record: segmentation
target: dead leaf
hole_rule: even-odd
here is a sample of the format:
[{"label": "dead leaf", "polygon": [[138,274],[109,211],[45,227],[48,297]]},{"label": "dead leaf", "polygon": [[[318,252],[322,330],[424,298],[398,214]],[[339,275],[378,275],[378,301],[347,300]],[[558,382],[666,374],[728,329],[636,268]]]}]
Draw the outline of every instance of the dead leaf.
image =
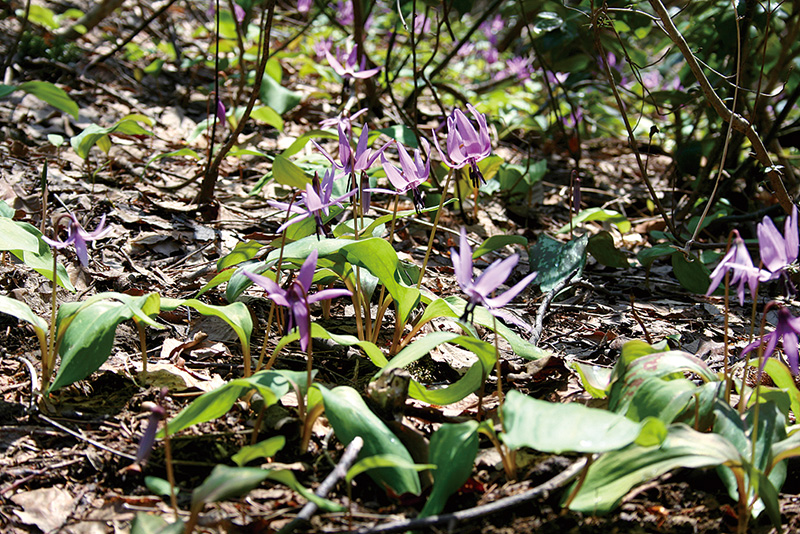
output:
[{"label": "dead leaf", "polygon": [[74,499],[68,491],[55,487],[50,488],[43,488],[16,494],[11,497],[12,501],[23,509],[15,510],[15,514],[26,524],[34,525],[44,532],[50,532],[61,527],[72,512]]}]

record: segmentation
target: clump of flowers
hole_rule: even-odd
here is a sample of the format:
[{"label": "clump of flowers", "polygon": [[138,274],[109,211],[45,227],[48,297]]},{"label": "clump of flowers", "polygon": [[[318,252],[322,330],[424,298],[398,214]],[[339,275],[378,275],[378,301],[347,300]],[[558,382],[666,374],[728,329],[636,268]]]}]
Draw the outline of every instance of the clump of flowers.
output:
[{"label": "clump of flowers", "polygon": [[447,156],[441,148],[438,139],[434,136],[437,150],[442,160],[450,167],[456,169],[469,165],[469,175],[475,188],[485,181],[477,163],[491,154],[491,141],[485,116],[477,111],[471,104],[467,104],[467,108],[478,123],[477,131],[461,110],[455,109],[447,119],[448,132],[446,142]]}]

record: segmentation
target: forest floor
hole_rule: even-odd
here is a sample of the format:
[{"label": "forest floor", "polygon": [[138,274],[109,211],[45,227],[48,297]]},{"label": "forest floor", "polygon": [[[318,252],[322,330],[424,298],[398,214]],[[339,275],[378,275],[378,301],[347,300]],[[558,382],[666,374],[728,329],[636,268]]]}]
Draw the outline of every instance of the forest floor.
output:
[{"label": "forest floor", "polygon": [[[76,122],[33,97],[16,93],[0,102],[0,197],[17,210],[17,218],[39,226],[41,207],[39,177],[46,160],[51,207],[57,196],[71,211],[95,222],[104,213],[112,233],[93,247],[89,268],[83,268],[71,253],[61,257],[78,292],[58,291],[62,303],[107,290],[139,294],[156,291],[164,297],[191,298],[215,273],[215,262],[247,238],[270,242],[281,219],[265,201],[274,186],[253,197],[248,193],[270,167],[261,157],[243,156],[224,161],[216,191],[218,210],[211,221],[193,204],[200,180],[185,183],[203,169],[196,161],[172,157],[147,165],[152,155],[178,149],[207,112],[207,99],[194,96],[174,72],[135,81],[129,65],[112,58],[82,75],[79,69],[46,61],[26,65],[28,79],[45,79],[67,86],[81,109]],[[198,395],[242,374],[243,362],[235,334],[222,322],[183,313],[164,318],[165,330],[147,332],[151,374],[142,378],[137,331],[125,322],[119,327],[112,356],[92,377],[53,393],[46,411],[31,408],[31,375],[26,361],[37,362],[38,344],[30,328],[0,315],[0,531],[13,532],[105,533],[126,531],[137,511],[172,517],[168,500],[152,494],[144,484],[144,476],[166,477],[163,448],[159,448],[141,473],[130,469],[147,416],[141,404],[155,399],[161,386],[169,386],[168,418]],[[651,268],[611,269],[589,260],[581,278],[549,306],[539,346],[553,355],[545,361],[528,362],[504,353],[505,385],[545,400],[593,402],[569,364],[576,361],[611,367],[626,339],[672,340],[672,344],[719,366],[723,333],[722,300],[687,293],[674,278],[671,267],[657,263]],[[560,510],[565,487],[557,487],[508,510],[435,527],[437,532],[471,533],[642,532],[676,533],[736,531],[736,507],[717,477],[708,471],[676,471],[636,488],[611,515],[597,517]],[[548,171],[523,204],[508,205],[500,198],[484,199],[475,219],[470,205],[443,213],[425,286],[432,294],[447,295],[459,292],[448,253],[462,225],[476,241],[503,234],[523,235],[533,244],[541,233],[553,235],[569,219],[567,150],[556,143],[540,143],[537,154],[548,162]],[[580,166],[592,180],[583,184],[583,204],[614,208],[632,220],[633,229],[617,243],[630,256],[647,244],[647,233],[662,224],[646,207],[647,193],[626,143],[613,139],[583,140]],[[188,491],[250,440],[257,415],[243,402],[222,418],[193,427],[171,440],[178,485]],[[519,454],[519,480],[508,481],[490,442],[482,443],[473,477],[449,503],[445,513],[472,508],[523,493],[557,475],[578,458],[571,456]],[[210,532],[272,532],[289,523],[305,502],[287,487],[266,483],[243,498],[207,506],[199,525]],[[378,493],[367,478],[355,480],[350,498],[342,483],[328,497],[349,507],[349,513],[317,513],[308,530],[334,532],[380,527],[415,515],[422,503]],[[48,133],[70,136],[91,123],[107,125],[133,112],[154,118],[153,137],[116,137],[108,158],[95,150],[88,165],[67,146],[55,148],[47,140]],[[301,483],[314,490],[337,462],[342,450],[322,422],[316,427],[310,451],[299,455],[296,437],[273,460],[294,470]],[[287,118],[284,134],[268,128],[245,130],[250,145],[274,154],[325,117],[332,105],[309,98]],[[1,292],[23,301],[43,317],[50,317],[50,282],[7,259],[0,266]],[[317,381],[328,386],[347,384],[363,390],[376,369],[360,357],[316,347]],[[440,420],[476,417],[478,400],[474,395],[457,404],[426,413],[423,404],[409,401],[408,422],[427,436]],[[398,228],[392,242],[402,257],[421,265],[430,230],[425,215]],[[792,468],[780,499],[786,533],[800,526],[800,478]],[[466,364],[454,353],[433,354],[417,372],[429,373],[428,382],[445,381]],[[652,154],[649,163],[656,189],[669,195],[672,160],[667,156]],[[542,294],[532,288],[511,307],[527,323],[534,325]],[[268,308],[262,292],[250,291],[247,296],[257,323],[253,345],[260,347]],[[732,307],[731,326],[738,347],[744,344],[750,309]],[[328,330],[352,333],[347,308],[335,303]],[[303,354],[279,358],[278,367],[305,370]],[[288,419],[281,432],[297,424],[291,401],[272,416]],[[497,397],[489,394],[483,403],[489,417],[496,413]],[[752,532],[775,531],[764,520],[752,522]],[[209,303],[225,303],[219,291],[210,291]],[[513,158],[514,146],[500,146],[497,153]],[[523,256],[516,279],[527,272],[527,257]],[[388,200],[378,198],[376,206],[390,209]]]}]

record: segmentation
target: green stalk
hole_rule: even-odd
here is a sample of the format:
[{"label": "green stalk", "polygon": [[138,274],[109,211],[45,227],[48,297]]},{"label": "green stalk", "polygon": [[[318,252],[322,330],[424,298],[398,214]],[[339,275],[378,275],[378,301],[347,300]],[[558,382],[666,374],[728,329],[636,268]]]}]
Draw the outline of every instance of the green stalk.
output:
[{"label": "green stalk", "polygon": [[424,275],[433,245],[435,235],[449,186],[453,173],[452,167],[448,172],[448,173],[445,185],[441,195],[439,206],[434,219],[433,227],[430,234],[428,247],[424,259],[417,284],[417,289],[420,289]]}]

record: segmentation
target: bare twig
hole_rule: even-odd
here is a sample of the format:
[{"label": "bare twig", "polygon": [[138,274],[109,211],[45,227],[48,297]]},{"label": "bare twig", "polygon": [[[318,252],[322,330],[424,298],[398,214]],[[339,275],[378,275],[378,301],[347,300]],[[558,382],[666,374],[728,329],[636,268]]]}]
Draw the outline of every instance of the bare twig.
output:
[{"label": "bare twig", "polygon": [[488,504],[448,514],[437,515],[425,518],[398,521],[378,527],[362,529],[353,532],[357,534],[385,534],[435,526],[441,524],[453,524],[482,517],[509,509],[540,497],[545,497],[552,491],[557,489],[571,481],[584,467],[586,463],[586,458],[580,458],[563,471],[548,481],[525,492],[497,500]]},{"label": "bare twig", "polygon": [[40,414],[39,413],[38,418],[67,433],[78,439],[86,442],[100,449],[104,450],[133,462],[137,461],[136,457],[111,448],[82,434],[82,433],[73,430],[44,415]]},{"label": "bare twig", "polygon": [[[315,494],[320,497],[325,498],[339,480],[345,477],[347,472],[356,459],[364,444],[362,437],[356,437],[346,448],[339,462],[334,469],[325,479],[316,490]],[[280,530],[277,534],[288,534],[292,532],[302,524],[308,522],[317,510],[318,506],[313,502],[309,501],[302,509],[298,515],[287,525]]]},{"label": "bare twig", "polygon": [[767,170],[767,176],[779,202],[786,213],[791,213],[793,204],[787,192],[782,180],[780,171],[774,166],[772,159],[759,136],[750,123],[740,115],[732,112],[715,92],[685,40],[674,24],[661,0],[649,0],[652,7],[659,17],[664,30],[667,34],[678,47],[700,86],[707,100],[723,120],[730,123],[735,130],[744,133],[752,145],[756,158]]}]

